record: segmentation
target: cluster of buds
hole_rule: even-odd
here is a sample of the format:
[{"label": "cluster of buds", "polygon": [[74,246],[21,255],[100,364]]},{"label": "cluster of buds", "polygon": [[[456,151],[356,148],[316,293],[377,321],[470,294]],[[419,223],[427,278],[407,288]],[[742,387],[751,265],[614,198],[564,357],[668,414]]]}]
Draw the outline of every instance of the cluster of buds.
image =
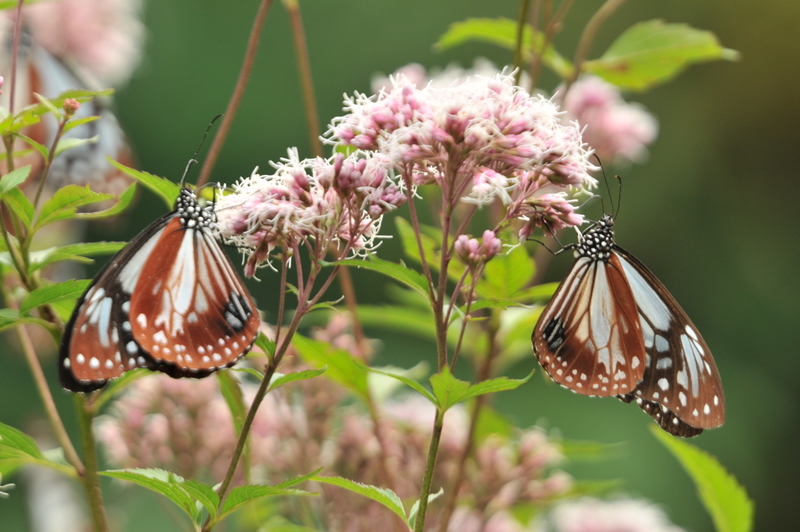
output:
[{"label": "cluster of buds", "polygon": [[467,265],[473,268],[490,260],[502,250],[502,243],[493,231],[487,230],[483,234],[481,242],[474,238],[470,238],[466,235],[460,235],[455,242],[455,251],[457,256]]}]

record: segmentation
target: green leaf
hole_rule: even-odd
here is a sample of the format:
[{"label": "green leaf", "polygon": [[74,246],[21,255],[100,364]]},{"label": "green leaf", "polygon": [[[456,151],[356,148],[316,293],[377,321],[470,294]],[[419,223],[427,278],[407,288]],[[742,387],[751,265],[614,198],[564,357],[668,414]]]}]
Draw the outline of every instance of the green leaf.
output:
[{"label": "green leaf", "polygon": [[99,219],[114,216],[123,211],[131,204],[135,196],[136,190],[136,183],[133,183],[127,187],[117,199],[117,202],[109,208],[100,211],[83,213],[77,213],[75,217],[83,219]]},{"label": "green leaf", "polygon": [[54,461],[46,457],[39,448],[33,438],[19,430],[6,424],[0,423],[0,474],[8,474],[26,464],[36,464],[49,467],[72,477],[76,476],[74,468]]},{"label": "green leaf", "polygon": [[117,162],[110,158],[108,158],[111,164],[124,173],[135,179],[154,192],[162,198],[171,210],[180,191],[180,185],[164,178],[128,167]]},{"label": "green leaf", "polygon": [[381,504],[406,521],[406,517],[404,508],[400,499],[395,492],[389,489],[363,484],[341,477],[331,477],[315,476],[311,480],[343,488],[366,497]]},{"label": "green leaf", "polygon": [[259,332],[259,333],[256,339],[255,346],[259,348],[269,359],[271,362],[274,355],[276,348],[275,342],[268,338],[263,332]]},{"label": "green leaf", "polygon": [[749,532],[753,529],[754,504],[747,494],[744,488],[719,462],[716,458],[692,445],[670,435],[663,431],[657,426],[651,426],[651,431],[678,460],[695,483],[701,500],[714,521],[716,530],[720,532]]},{"label": "green leaf", "polygon": [[87,138],[61,137],[56,147],[55,156],[57,156],[70,149],[87,144],[96,144],[98,140],[99,136],[93,136],[95,137]]},{"label": "green leaf", "polygon": [[286,480],[282,482],[275,485],[276,488],[288,488],[310,480],[317,475],[323,470],[322,466],[312,472],[294,477]]},{"label": "green leaf", "polygon": [[586,72],[599,76],[611,83],[625,89],[641,91],[670,80],[691,64],[719,60],[738,60],[738,52],[722,47],[713,32],[695,29],[685,24],[670,24],[660,20],[652,20],[635,24],[616,39],[601,58],[584,63],[583,67]]},{"label": "green leaf", "polygon": [[97,120],[101,117],[98,116],[89,116],[85,117],[76,119],[74,118],[67,121],[64,126],[63,133],[66,133],[71,130],[75,128]]},{"label": "green leaf", "polygon": [[212,520],[216,518],[217,512],[217,508],[219,504],[219,497],[215,490],[207,485],[192,479],[185,479],[181,486],[187,493],[203,505],[208,512]]},{"label": "green leaf", "polygon": [[408,377],[399,372],[393,371],[385,371],[370,367],[363,364],[359,363],[366,371],[395,379],[413,389],[428,399],[435,405],[437,405],[437,398],[414,379]]},{"label": "green leaf", "polygon": [[305,362],[319,368],[327,366],[327,373],[328,377],[342,384],[362,398],[368,397],[368,390],[367,371],[363,366],[358,364],[354,358],[346,351],[334,348],[328,343],[310,339],[296,334],[291,342]]},{"label": "green leaf", "polygon": [[461,381],[453,376],[448,366],[440,372],[430,377],[430,381],[433,392],[437,399],[439,408],[444,411],[459,403],[481,395],[514,389],[528,381],[532,377],[533,372],[523,379],[511,379],[507,377],[501,377],[482,381],[473,385],[465,381]]},{"label": "green leaf", "polygon": [[127,245],[127,242],[92,242],[90,243],[81,243],[48,249],[41,252],[31,253],[31,266],[29,271],[32,272],[53,263],[61,261],[73,261],[85,263],[92,262],[91,256],[114,254]]},{"label": "green leaf", "polygon": [[[508,50],[514,50],[516,46],[517,24],[515,20],[503,18],[492,19],[484,18],[475,18],[453,23],[439,39],[435,46],[441,52],[469,42],[483,42],[496,45]],[[546,49],[542,58],[543,62],[563,79],[569,77],[573,71],[573,65],[556,51],[551,43]],[[529,25],[525,25],[523,32],[523,52],[525,61],[530,58],[533,44],[537,50],[541,50],[543,43],[543,37],[541,33],[537,32],[533,34]]]},{"label": "green leaf", "polygon": [[515,299],[518,301],[534,302],[545,303],[549,301],[561,282],[552,282],[550,283],[545,283],[522,290],[516,295]]},{"label": "green leaf", "polygon": [[484,404],[479,411],[475,434],[475,438],[477,442],[481,442],[492,436],[500,436],[504,438],[510,437],[513,433],[515,429],[511,421],[504,415],[499,412],[488,404]]},{"label": "green leaf", "polygon": [[[440,245],[441,241],[441,231],[436,227],[421,225],[420,241],[422,245],[422,249],[431,271],[438,272],[441,261]],[[403,245],[404,255],[418,264],[422,262],[416,235],[412,225],[404,219],[399,217],[394,220]],[[466,268],[464,264],[458,261],[450,261],[448,268],[448,279],[455,281],[461,278]]]},{"label": "green leaf", "polygon": [[[418,499],[412,506],[411,511],[410,509],[407,522],[410,529],[413,529],[419,508],[420,500]],[[443,488],[440,488],[438,492],[434,493],[430,493],[427,498],[429,503],[440,497],[444,492]]]},{"label": "green leaf", "polygon": [[20,315],[18,311],[13,309],[6,308],[2,308],[0,311],[0,330],[7,327],[16,324],[20,319]]},{"label": "green leaf", "polygon": [[505,254],[499,254],[486,264],[483,277],[478,283],[477,290],[481,297],[489,299],[508,300],[517,300],[519,291],[525,288],[535,273],[534,263],[523,246],[518,246]]},{"label": "green leaf", "polygon": [[30,173],[31,165],[27,165],[14,170],[5,175],[0,178],[0,195],[4,194],[8,191],[18,186],[26,180]]},{"label": "green leaf", "polygon": [[368,260],[354,259],[348,259],[336,262],[339,265],[354,266],[382,273],[387,276],[417,291],[427,297],[429,296],[428,289],[428,283],[423,275],[403,264],[398,264],[383,260],[371,255]]},{"label": "green leaf", "polygon": [[22,134],[18,134],[18,137],[31,146],[42,156],[43,160],[47,160],[49,156],[49,149],[44,145]]},{"label": "green leaf", "polygon": [[110,477],[132,482],[165,496],[186,512],[194,522],[199,522],[200,515],[193,498],[184,487],[184,479],[176,474],[160,469],[126,469],[122,470],[103,471],[99,474]]},{"label": "green leaf", "polygon": [[60,117],[62,113],[57,106],[52,103],[50,99],[40,94],[33,92],[34,96],[38,99],[41,105],[49,112],[56,117]]},{"label": "green leaf", "polygon": [[88,185],[82,187],[77,185],[68,185],[59,189],[55,193],[43,206],[33,230],[34,232],[44,226],[54,222],[74,217],[78,207],[112,199],[115,197],[111,194],[106,194],[96,193],[91,190]]},{"label": "green leaf", "polygon": [[26,227],[30,227],[34,213],[34,208],[31,202],[19,188],[13,188],[3,194],[2,199]]},{"label": "green leaf", "polygon": [[[430,373],[429,363],[421,361],[409,369],[389,365],[373,368],[378,371],[370,371],[368,377],[368,383],[372,398],[378,404],[382,404],[392,396],[398,388],[408,385],[416,389],[412,383],[416,384],[421,379],[427,377]],[[410,380],[410,382],[397,378],[398,376]],[[436,400],[431,400],[434,404]]]},{"label": "green leaf", "polygon": [[270,390],[273,390],[281,386],[292,382],[310,379],[323,374],[327,369],[327,365],[314,370],[307,370],[294,372],[282,375],[280,377],[274,378],[270,384]]},{"label": "green leaf", "polygon": [[220,391],[224,398],[231,413],[236,433],[240,433],[245,419],[247,415],[248,408],[245,402],[241,387],[237,379],[232,375],[230,371],[223,370],[216,373]]},{"label": "green leaf", "polygon": [[70,280],[41,287],[36,289],[25,298],[20,305],[20,313],[25,314],[38,307],[47,304],[66,299],[76,299],[84,293],[90,284],[92,280]]},{"label": "green leaf", "polygon": [[232,489],[226,499],[217,521],[222,519],[229,514],[239,508],[257,499],[272,496],[301,495],[312,495],[309,492],[302,490],[260,485],[246,485]]}]

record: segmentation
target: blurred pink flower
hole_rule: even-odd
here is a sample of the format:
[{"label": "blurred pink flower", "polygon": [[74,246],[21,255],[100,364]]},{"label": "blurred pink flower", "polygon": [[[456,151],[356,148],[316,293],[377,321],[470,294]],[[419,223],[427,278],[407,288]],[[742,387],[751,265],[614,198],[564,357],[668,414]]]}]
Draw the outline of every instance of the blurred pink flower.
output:
[{"label": "blurred pink flower", "polygon": [[58,1],[41,2],[25,7],[23,19],[29,28],[35,41],[56,57],[78,66],[100,86],[118,86],[126,82],[139,62],[145,30],[139,18],[141,0],[62,0]]},{"label": "blurred pink flower", "polygon": [[612,501],[604,501],[592,498],[584,498],[579,500],[569,501],[558,504],[550,513],[547,526],[536,529],[541,532],[683,532],[683,529],[672,524],[661,509],[648,501],[631,499],[623,499]]},{"label": "blurred pink flower", "polygon": [[647,154],[646,146],[654,141],[658,133],[658,125],[656,119],[640,105],[626,102],[622,97],[617,87],[595,76],[585,76],[572,85],[563,101],[563,107],[570,119],[577,120],[581,126],[585,126],[584,138],[593,148],[603,162],[622,161],[637,162],[642,160]]}]

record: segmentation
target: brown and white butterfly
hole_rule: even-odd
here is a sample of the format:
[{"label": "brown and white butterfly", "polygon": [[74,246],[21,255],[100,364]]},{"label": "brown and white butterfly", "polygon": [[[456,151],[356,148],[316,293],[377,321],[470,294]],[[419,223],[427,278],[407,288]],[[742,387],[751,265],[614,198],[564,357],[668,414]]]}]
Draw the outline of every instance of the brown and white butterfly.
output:
[{"label": "brown and white butterfly", "polygon": [[216,218],[212,203],[201,208],[193,190],[183,186],[173,211],[157,219],[111,259],[96,276],[78,303],[66,328],[60,352],[59,375],[62,386],[75,392],[88,392],[102,387],[107,381],[137,367],[161,371],[173,377],[204,377],[216,370],[230,366],[250,350],[257,336],[260,320],[254,301],[212,233]]},{"label": "brown and white butterfly", "polygon": [[708,346],[693,323],[660,281],[637,259],[614,243],[613,216],[606,215],[581,234],[578,243],[564,248],[576,250],[576,261],[539,318],[532,337],[534,351],[541,365],[556,382],[579,394],[594,396],[615,396],[628,404],[634,401],[669,433],[684,437],[694,436],[706,429],[721,426],[725,416],[725,402],[720,376]]}]

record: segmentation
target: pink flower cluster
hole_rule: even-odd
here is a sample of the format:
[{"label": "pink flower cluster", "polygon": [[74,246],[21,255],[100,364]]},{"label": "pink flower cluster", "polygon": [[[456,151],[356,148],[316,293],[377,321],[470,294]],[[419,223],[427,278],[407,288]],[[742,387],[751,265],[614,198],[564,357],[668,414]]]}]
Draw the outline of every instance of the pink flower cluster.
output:
[{"label": "pink flower cluster", "polygon": [[430,86],[420,89],[402,75],[392,78],[392,87],[372,97],[357,93],[345,101],[346,115],[334,119],[327,134],[328,142],[381,152],[396,165],[410,186],[434,184],[442,188],[447,202],[453,205],[459,201],[485,206],[498,200],[508,207],[507,219],[522,217],[535,223],[551,220],[547,230],[582,223],[567,198],[597,185],[589,173],[597,168],[590,161],[591,150],[584,144],[577,124],[564,124],[559,109],[550,99],[531,95],[514,85],[511,76],[500,74],[493,77],[475,77],[447,87]]},{"label": "pink flower cluster", "polygon": [[291,149],[287,158],[273,164],[276,171],[268,175],[259,175],[256,169],[250,177],[241,179],[234,187],[234,192],[219,199],[215,207],[218,217],[218,226],[221,236],[240,247],[253,249],[244,270],[246,275],[253,276],[258,265],[269,261],[272,251],[279,247],[290,256],[298,251],[300,246],[307,246],[316,258],[323,258],[332,243],[344,248],[342,254],[362,256],[374,252],[383,214],[405,203],[406,196],[396,182],[387,157],[377,153],[356,152],[346,157],[340,153],[328,159],[317,158],[300,160],[296,149]]},{"label": "pink flower cluster", "polygon": [[658,125],[655,118],[639,105],[626,102],[622,97],[617,87],[595,76],[585,76],[572,85],[563,101],[563,107],[568,117],[585,126],[584,137],[603,161],[610,162],[614,160],[635,162],[641,160],[647,153],[646,146],[654,141],[658,133]]},{"label": "pink flower cluster", "polygon": [[582,499],[562,502],[551,511],[547,521],[534,528],[535,532],[683,532],[682,528],[676,526],[670,522],[662,509],[644,500],[624,499],[605,501],[587,497]]}]

